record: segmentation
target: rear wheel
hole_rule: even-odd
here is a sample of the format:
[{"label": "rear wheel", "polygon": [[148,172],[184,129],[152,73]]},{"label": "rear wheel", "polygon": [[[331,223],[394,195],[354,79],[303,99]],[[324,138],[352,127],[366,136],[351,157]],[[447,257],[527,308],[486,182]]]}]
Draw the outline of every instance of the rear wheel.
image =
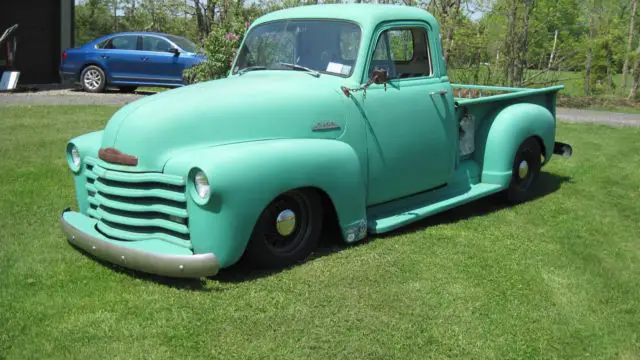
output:
[{"label": "rear wheel", "polygon": [[103,70],[100,67],[93,65],[85,67],[81,74],[81,83],[84,90],[88,92],[95,93],[103,92],[105,88],[106,84],[106,78]]},{"label": "rear wheel", "polygon": [[252,235],[246,250],[247,259],[261,267],[276,268],[288,266],[303,260],[315,249],[321,233],[323,212],[319,196],[316,192],[305,190],[292,190],[277,197],[265,208],[254,227]]},{"label": "rear wheel", "polygon": [[512,169],[512,176],[511,183],[505,194],[507,202],[514,204],[520,203],[528,200],[532,198],[539,176],[541,165],[541,148],[537,139],[533,138],[528,138],[521,144],[516,153]]}]

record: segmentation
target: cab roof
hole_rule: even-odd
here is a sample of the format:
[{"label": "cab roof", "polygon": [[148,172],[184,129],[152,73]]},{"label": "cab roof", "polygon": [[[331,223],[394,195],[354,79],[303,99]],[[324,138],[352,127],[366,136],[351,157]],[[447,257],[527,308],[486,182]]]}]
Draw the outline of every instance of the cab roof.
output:
[{"label": "cab roof", "polygon": [[375,4],[322,4],[320,5],[309,5],[283,9],[269,13],[257,19],[252,26],[271,21],[291,19],[336,19],[352,21],[364,27],[371,26],[376,26],[379,22],[409,20],[421,20],[430,24],[434,27],[438,27],[438,23],[431,13],[423,9],[414,7],[399,5]]}]

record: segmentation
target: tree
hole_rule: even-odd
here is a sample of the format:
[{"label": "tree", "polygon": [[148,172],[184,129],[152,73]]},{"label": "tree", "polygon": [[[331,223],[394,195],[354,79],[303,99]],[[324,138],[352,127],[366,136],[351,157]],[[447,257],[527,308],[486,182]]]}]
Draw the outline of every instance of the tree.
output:
[{"label": "tree", "polygon": [[640,45],[636,50],[635,56],[636,58],[632,73],[633,82],[629,97],[629,99],[636,99],[637,97],[637,93],[638,89],[640,86]]},{"label": "tree", "polygon": [[635,28],[635,24],[637,5],[637,0],[632,0],[630,21],[625,58],[622,73],[623,73],[622,78],[622,84],[621,89],[624,93],[627,87],[627,78],[630,62],[631,51],[632,49],[633,37]]},{"label": "tree", "polygon": [[75,16],[75,39],[77,44],[83,44],[100,36],[105,35],[111,32],[112,24],[111,14],[107,5],[104,1],[98,0],[88,0],[83,3],[76,6]]},{"label": "tree", "polygon": [[597,0],[590,0],[588,8],[588,15],[589,22],[588,27],[589,35],[587,43],[587,52],[585,66],[584,92],[587,96],[591,95],[591,74],[593,59],[593,44],[595,36],[595,24],[594,15],[596,3]]}]

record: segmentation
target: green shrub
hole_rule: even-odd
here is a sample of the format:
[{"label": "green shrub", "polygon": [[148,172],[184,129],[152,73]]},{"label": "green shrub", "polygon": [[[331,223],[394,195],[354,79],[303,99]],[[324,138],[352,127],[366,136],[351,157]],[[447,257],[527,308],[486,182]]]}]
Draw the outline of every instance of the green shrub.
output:
[{"label": "green shrub", "polygon": [[210,33],[205,39],[203,43],[204,53],[207,57],[207,60],[184,71],[184,80],[188,84],[217,79],[227,76],[231,68],[236,52],[249,25],[250,24],[239,18],[214,24]]}]

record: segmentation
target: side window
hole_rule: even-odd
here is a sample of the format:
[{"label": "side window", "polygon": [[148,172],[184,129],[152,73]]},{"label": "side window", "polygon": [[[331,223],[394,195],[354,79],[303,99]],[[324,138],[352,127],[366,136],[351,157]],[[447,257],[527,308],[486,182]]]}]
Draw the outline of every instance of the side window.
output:
[{"label": "side window", "polygon": [[105,40],[95,45],[95,48],[100,49],[104,49],[109,42],[110,44],[110,40]]},{"label": "side window", "polygon": [[384,31],[379,38],[372,59],[369,70],[369,77],[376,68],[381,68],[386,70],[390,79],[396,79],[431,76],[432,72],[431,60],[429,51],[426,31],[422,28],[417,27],[415,28],[396,28]]},{"label": "side window", "polygon": [[413,57],[414,43],[413,35],[411,31],[412,30],[404,29],[402,30],[393,30],[388,32],[389,41],[392,53],[392,58],[396,61],[400,61],[407,62],[411,61]]},{"label": "side window", "polygon": [[149,36],[143,36],[142,49],[144,51],[167,52],[172,45],[167,41],[161,38]]},{"label": "side window", "polygon": [[133,50],[137,50],[137,36],[133,35],[126,35],[122,36],[117,36],[111,39],[105,44],[104,48],[107,49]]}]

